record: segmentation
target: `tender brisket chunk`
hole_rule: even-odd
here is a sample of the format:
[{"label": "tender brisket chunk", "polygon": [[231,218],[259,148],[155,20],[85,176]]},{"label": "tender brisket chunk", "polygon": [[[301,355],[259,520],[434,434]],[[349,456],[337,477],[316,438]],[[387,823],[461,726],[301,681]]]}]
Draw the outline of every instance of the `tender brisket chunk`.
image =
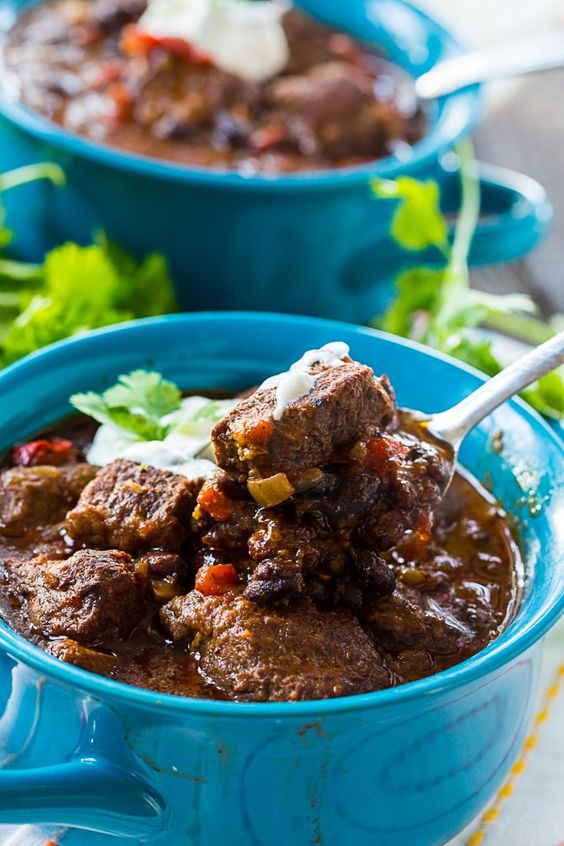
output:
[{"label": "tender brisket chunk", "polygon": [[0,476],[0,534],[15,537],[23,534],[30,529],[63,521],[66,512],[75,505],[84,487],[96,474],[97,468],[87,464],[77,464],[63,467],[44,466],[26,467],[14,467],[3,472]]},{"label": "tender brisket chunk", "polygon": [[340,367],[315,366],[311,372],[320,372],[312,392],[288,405],[279,421],[272,420],[276,402],[276,389],[258,391],[239,404],[217,424],[211,433],[218,465],[228,471],[248,474],[253,470],[265,478],[280,472],[299,472],[329,460],[341,448],[352,443],[362,433],[372,434],[387,427],[394,418],[395,401],[392,389],[386,377],[376,378],[371,368],[354,362],[349,362]]},{"label": "tender brisket chunk", "polygon": [[301,153],[335,159],[346,157],[377,157],[393,140],[402,138],[405,130],[405,118],[394,101],[377,101],[374,90],[374,79],[372,75],[345,61],[328,61],[300,75],[283,77],[273,82],[268,91],[268,102],[286,117],[290,141],[296,144]]},{"label": "tender brisket chunk", "polygon": [[[400,662],[403,652],[413,650],[424,651],[435,656],[436,662],[440,668],[441,656],[460,655],[471,655],[486,644],[495,635],[497,620],[492,608],[483,595],[467,589],[468,596],[462,600],[460,587],[446,584],[438,589],[423,591],[399,583],[393,594],[378,601],[372,601],[367,604],[360,615],[363,623],[373,634],[377,642]],[[419,667],[418,676],[422,673]]]},{"label": "tender brisket chunk", "polygon": [[85,646],[70,638],[63,638],[50,642],[46,648],[46,651],[65,662],[99,674],[108,676],[117,668],[120,662],[119,658],[110,654]]},{"label": "tender brisket chunk", "polygon": [[118,548],[129,552],[156,547],[170,551],[177,551],[188,538],[191,516],[200,484],[172,473],[124,460],[118,460],[102,469],[97,476],[84,490],[76,507],[67,516],[67,527],[70,534],[76,541],[86,545],[101,548]]},{"label": "tender brisket chunk", "polygon": [[220,597],[205,597],[196,591],[175,599],[161,610],[161,622],[176,642],[191,642],[192,649],[199,654],[200,671],[206,679],[231,698],[243,701],[291,701],[342,696],[384,688],[390,685],[391,680],[373,643],[354,617],[347,611],[319,611],[308,599],[291,609],[279,609],[266,611],[237,593],[226,594]]},{"label": "tender brisket chunk", "polygon": [[129,555],[120,551],[79,550],[66,560],[51,560],[42,555],[32,560],[20,588],[27,605],[27,612],[32,625],[38,634],[54,637],[66,637],[90,644],[126,637],[139,622],[143,616],[146,579],[135,567]]}]

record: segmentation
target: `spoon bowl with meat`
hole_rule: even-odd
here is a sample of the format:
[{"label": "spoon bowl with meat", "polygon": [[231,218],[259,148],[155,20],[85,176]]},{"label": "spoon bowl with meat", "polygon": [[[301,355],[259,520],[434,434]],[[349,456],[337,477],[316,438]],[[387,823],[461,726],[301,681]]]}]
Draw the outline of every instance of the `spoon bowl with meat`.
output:
[{"label": "spoon bowl with meat", "polygon": [[[389,240],[389,223],[393,204],[373,196],[368,183],[374,176],[393,177],[406,174],[439,180],[448,211],[458,208],[458,176],[449,149],[472,131],[479,117],[480,99],[478,88],[448,96],[424,111],[403,93],[402,78],[417,76],[463,48],[438,23],[402,0],[382,4],[353,0],[309,0],[284,11],[274,0],[48,0],[0,0],[0,19],[8,29],[0,45],[0,171],[47,158],[62,165],[67,179],[65,190],[53,191],[46,185],[28,186],[25,205],[7,200],[12,230],[22,234],[12,249],[31,260],[41,260],[46,250],[68,239],[81,243],[98,227],[134,255],[164,252],[177,285],[181,305],[188,309],[240,308],[273,309],[362,321],[383,307],[388,293],[381,285],[411,259]],[[545,192],[535,183],[505,171],[481,170],[483,221],[474,237],[471,261],[484,263],[515,258],[530,249],[545,231],[549,216]]]},{"label": "spoon bowl with meat", "polygon": [[[444,469],[439,452],[418,439],[401,407],[439,412],[471,393],[481,383],[478,373],[412,344],[342,323],[262,314],[194,314],[137,322],[55,345],[0,373],[3,468],[0,478],[2,613],[0,628],[0,716],[10,757],[0,773],[0,820],[50,822],[82,829],[83,843],[105,843],[103,836],[143,838],[156,846],[187,842],[218,846],[227,838],[278,846],[280,839],[307,842],[435,846],[463,827],[498,789],[529,729],[539,669],[540,639],[563,610],[563,446],[539,418],[517,399],[496,410],[469,435],[461,449],[460,466],[444,500],[440,498]],[[203,450],[212,429],[213,453]]]}]

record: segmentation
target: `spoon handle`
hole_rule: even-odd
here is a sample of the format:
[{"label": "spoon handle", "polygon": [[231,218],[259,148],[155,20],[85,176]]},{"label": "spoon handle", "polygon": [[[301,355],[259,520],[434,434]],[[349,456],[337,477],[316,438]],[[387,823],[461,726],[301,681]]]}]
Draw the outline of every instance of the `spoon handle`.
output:
[{"label": "spoon handle", "polygon": [[564,363],[564,330],[541,345],[535,348],[485,383],[462,401],[447,411],[434,415],[429,422],[429,428],[436,436],[450,443],[457,449],[468,432],[497,407],[530,384]]},{"label": "spoon handle", "polygon": [[441,62],[416,80],[415,89],[417,96],[423,99],[434,99],[480,82],[485,82],[564,66],[564,31],[556,34],[552,33],[541,37],[522,39],[481,51],[467,53]]}]

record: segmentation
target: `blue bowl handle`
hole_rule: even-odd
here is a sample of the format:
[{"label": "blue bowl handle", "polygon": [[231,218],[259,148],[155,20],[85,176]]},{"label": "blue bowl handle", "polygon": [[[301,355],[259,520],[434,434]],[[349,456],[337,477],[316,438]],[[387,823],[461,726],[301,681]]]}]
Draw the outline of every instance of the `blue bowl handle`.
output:
[{"label": "blue bowl handle", "polygon": [[[511,261],[519,258],[534,248],[547,232],[552,216],[552,207],[544,188],[532,178],[508,169],[492,165],[479,164],[481,195],[481,215],[472,243],[469,260],[471,265],[479,265]],[[457,171],[442,170],[440,178],[444,208],[448,211],[456,211],[460,201],[460,183]]]},{"label": "blue bowl handle", "polygon": [[16,824],[28,823],[73,826],[126,838],[141,838],[163,827],[165,807],[162,799],[141,778],[102,758],[81,758],[57,765],[19,770],[4,770],[0,772],[0,822]]}]

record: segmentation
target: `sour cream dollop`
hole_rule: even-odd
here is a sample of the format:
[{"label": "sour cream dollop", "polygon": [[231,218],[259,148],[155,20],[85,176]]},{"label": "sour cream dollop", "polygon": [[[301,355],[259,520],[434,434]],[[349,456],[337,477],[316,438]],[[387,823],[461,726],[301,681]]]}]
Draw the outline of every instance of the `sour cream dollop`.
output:
[{"label": "sour cream dollop", "polygon": [[129,460],[182,475],[190,479],[209,478],[217,470],[210,442],[211,432],[216,422],[236,405],[236,400],[210,400],[204,397],[193,396],[183,399],[179,410],[161,418],[160,424],[170,426],[170,433],[161,441],[141,441],[106,423],[99,427],[86,457],[88,462],[100,466],[104,466],[120,458]]},{"label": "sour cream dollop", "polygon": [[149,0],[148,7],[137,23],[141,29],[155,37],[171,37],[183,39],[203,53],[208,55],[219,68],[248,80],[261,82],[281,72],[288,62],[289,50],[281,19],[287,8],[286,4],[277,0],[176,0]]},{"label": "sour cream dollop", "polygon": [[313,388],[320,374],[313,375],[308,372],[315,364],[321,363],[331,367],[339,367],[345,364],[344,360],[349,354],[349,346],[344,342],[337,341],[326,344],[320,348],[306,351],[299,360],[292,364],[288,371],[267,378],[261,385],[259,390],[265,390],[276,388],[276,404],[273,414],[274,420],[280,420],[286,408],[293,402],[308,394]]}]

